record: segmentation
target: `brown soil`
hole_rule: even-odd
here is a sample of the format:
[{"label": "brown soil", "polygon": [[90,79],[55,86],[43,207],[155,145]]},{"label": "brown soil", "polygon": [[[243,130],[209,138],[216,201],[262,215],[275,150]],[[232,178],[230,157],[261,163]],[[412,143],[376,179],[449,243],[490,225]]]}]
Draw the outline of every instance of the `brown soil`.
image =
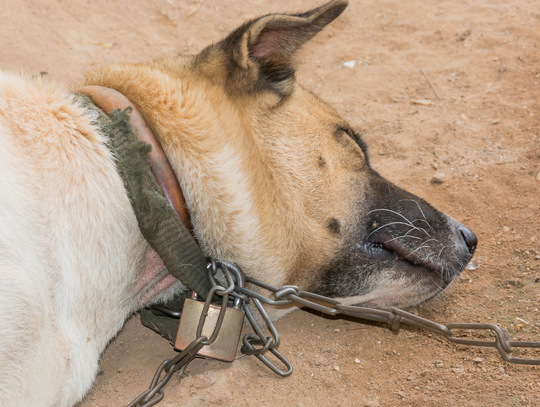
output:
[{"label": "brown soil", "polygon": [[[535,0],[420,1],[365,0],[351,4],[342,17],[305,47],[298,59],[298,81],[332,104],[354,126],[364,129],[375,169],[395,183],[425,198],[475,231],[481,241],[475,258],[483,260],[479,269],[465,271],[445,294],[416,310],[420,315],[442,322],[492,322],[507,328],[513,337],[540,341],[540,246],[539,198],[540,144],[540,11]],[[296,367],[293,376],[284,379],[276,376],[251,357],[240,357],[232,364],[201,360],[193,361],[181,383],[176,376],[168,386],[163,406],[255,406],[262,402],[269,406],[540,406],[540,374],[536,367],[505,364],[493,349],[473,349],[456,346],[418,329],[403,329],[397,336],[380,327],[298,311],[278,322],[283,341],[280,349]],[[247,18],[270,12],[304,10],[316,4],[312,1],[165,0],[71,1],[61,0],[7,1],[0,10],[0,67],[8,70],[47,71],[52,78],[64,82],[80,77],[81,72],[109,62],[136,62],[178,52],[197,52],[210,42],[219,40]],[[97,382],[82,406],[123,406],[146,388],[157,365],[174,353],[168,342],[140,325],[136,315],[105,352]],[[438,100],[420,70],[424,68],[443,100]],[[445,173],[446,182],[436,185],[430,182],[436,173]],[[344,66],[344,61],[357,61],[352,69]],[[431,100],[428,105],[413,103],[421,99]]]}]

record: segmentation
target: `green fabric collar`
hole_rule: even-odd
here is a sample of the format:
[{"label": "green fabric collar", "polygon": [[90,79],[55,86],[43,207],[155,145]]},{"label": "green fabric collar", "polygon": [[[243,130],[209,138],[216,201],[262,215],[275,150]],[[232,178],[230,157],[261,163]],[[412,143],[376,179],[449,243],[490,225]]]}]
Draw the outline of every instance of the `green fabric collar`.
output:
[{"label": "green fabric collar", "polygon": [[152,147],[145,142],[138,140],[133,133],[129,119],[130,107],[123,111],[119,109],[113,111],[110,118],[92,103],[91,99],[83,95],[75,93],[76,100],[89,110],[97,112],[97,118],[95,122],[99,124],[103,133],[108,139],[108,147],[115,157],[118,171],[124,183],[129,198],[136,216],[141,233],[150,245],[159,255],[170,273],[190,289],[205,298],[210,286],[206,269],[207,260],[200,248],[167,201],[150,169],[146,153]]}]

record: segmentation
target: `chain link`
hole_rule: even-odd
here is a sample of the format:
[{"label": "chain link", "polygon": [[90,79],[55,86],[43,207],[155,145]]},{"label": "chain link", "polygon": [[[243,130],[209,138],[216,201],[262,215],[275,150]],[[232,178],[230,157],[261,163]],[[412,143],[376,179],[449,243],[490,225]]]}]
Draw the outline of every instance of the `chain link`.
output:
[{"label": "chain link", "polygon": [[[340,314],[388,324],[390,329],[397,333],[402,324],[418,327],[442,336],[452,343],[470,346],[483,347],[495,347],[505,361],[515,364],[540,365],[540,359],[532,359],[512,357],[512,354],[516,348],[533,348],[540,349],[540,342],[526,341],[517,341],[512,339],[507,331],[493,324],[469,323],[453,323],[446,326],[399,309],[395,308],[388,311],[356,306],[350,306],[333,299],[316,294],[298,290],[295,286],[286,286],[277,288],[253,278],[246,277],[246,282],[272,292],[276,300],[269,299],[265,301],[261,299],[261,294],[246,288],[236,288],[243,294],[254,299],[258,299],[269,305],[294,303],[329,315],[336,315]],[[458,337],[453,330],[485,330],[493,332],[496,337],[492,340],[481,340]]]},{"label": "chain link", "polygon": [[[175,372],[184,371],[190,361],[194,359],[201,348],[214,342],[219,332],[229,300],[229,295],[235,298],[236,303],[244,310],[246,318],[254,332],[245,335],[242,340],[241,353],[248,355],[254,355],[279,376],[289,376],[293,371],[292,365],[278,350],[280,343],[280,336],[263,305],[276,306],[295,305],[312,309],[328,315],[343,315],[388,324],[390,329],[397,334],[402,324],[418,327],[442,336],[452,343],[470,346],[496,348],[505,361],[516,364],[540,365],[540,359],[528,359],[511,356],[516,348],[533,348],[540,349],[540,342],[513,340],[507,331],[493,324],[469,323],[453,323],[446,326],[399,309],[395,307],[389,311],[357,306],[346,305],[334,299],[301,290],[296,286],[288,285],[278,288],[254,278],[246,277],[236,265],[223,262],[216,262],[210,259],[208,267],[208,276],[212,287],[207,296],[197,329],[196,339],[185,349],[174,358],[164,361],[157,370],[148,390],[143,393],[130,403],[127,407],[150,407],[160,402],[164,398],[163,388]],[[212,335],[208,338],[202,334],[208,308],[214,295],[222,297],[222,302],[217,322]],[[482,340],[465,338],[455,335],[457,330],[487,330],[495,334],[494,340]],[[270,298],[244,286],[244,281],[270,292],[275,299]],[[175,318],[179,318],[179,314],[161,306],[155,307],[158,311]],[[221,286],[216,276],[218,270],[222,271],[228,288]],[[281,369],[266,357],[269,351],[285,368]],[[266,335],[256,319],[263,321],[270,336]],[[251,302],[255,307],[247,307]],[[260,318],[254,315],[255,310]]]},{"label": "chain link", "polygon": [[[131,402],[127,407],[150,407],[158,403],[165,397],[162,389],[168,382],[174,373],[180,370],[184,371],[190,361],[194,359],[197,354],[202,347],[212,344],[216,339],[220,331],[226,310],[230,293],[232,293],[236,286],[232,276],[226,265],[216,266],[215,261],[210,261],[208,265],[208,276],[212,287],[208,293],[199,321],[197,329],[196,338],[182,351],[176,357],[164,361],[158,368],[148,389]],[[214,294],[222,298],[222,302],[216,324],[210,338],[201,334],[208,314],[208,310],[213,300]],[[228,284],[227,289],[217,283],[215,278],[218,267],[221,269]],[[164,307],[159,307],[160,312],[169,311]],[[165,312],[165,314],[177,316],[176,314]]]}]

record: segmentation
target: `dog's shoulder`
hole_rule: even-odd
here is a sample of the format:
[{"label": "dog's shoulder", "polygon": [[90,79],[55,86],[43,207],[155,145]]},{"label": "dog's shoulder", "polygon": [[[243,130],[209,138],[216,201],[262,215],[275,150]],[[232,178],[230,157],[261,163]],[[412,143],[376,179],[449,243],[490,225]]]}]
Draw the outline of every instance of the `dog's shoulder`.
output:
[{"label": "dog's shoulder", "polygon": [[[101,142],[98,132],[84,108],[66,88],[46,78],[4,72],[0,72],[0,123],[11,130],[12,135],[17,138],[20,142],[35,146],[43,145],[51,148],[56,142],[62,143],[68,140],[79,139],[84,139],[91,143]],[[69,145],[63,144],[62,148],[66,149]]]}]

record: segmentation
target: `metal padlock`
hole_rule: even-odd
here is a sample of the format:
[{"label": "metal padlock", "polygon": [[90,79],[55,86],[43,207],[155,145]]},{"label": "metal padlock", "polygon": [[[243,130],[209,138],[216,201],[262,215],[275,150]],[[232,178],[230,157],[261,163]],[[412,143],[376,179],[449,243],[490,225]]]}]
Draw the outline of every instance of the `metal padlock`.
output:
[{"label": "metal padlock", "polygon": [[[212,344],[204,347],[196,354],[223,361],[232,362],[235,358],[238,347],[239,341],[244,319],[244,312],[242,309],[242,301],[237,297],[233,307],[228,306],[225,312],[223,323],[216,339]],[[204,302],[198,301],[196,294],[192,292],[191,298],[186,298],[182,312],[175,343],[175,348],[179,350],[185,349],[192,341],[196,339],[196,333],[201,314],[204,306]],[[209,337],[213,332],[222,306],[210,304],[204,326],[202,330],[202,335]]]}]

